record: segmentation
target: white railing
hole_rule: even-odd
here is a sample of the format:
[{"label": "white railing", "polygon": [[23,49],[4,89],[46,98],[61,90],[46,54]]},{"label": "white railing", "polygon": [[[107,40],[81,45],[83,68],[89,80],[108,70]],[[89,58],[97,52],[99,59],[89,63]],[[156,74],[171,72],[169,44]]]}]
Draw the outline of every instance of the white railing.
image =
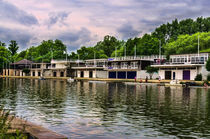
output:
[{"label": "white railing", "polygon": [[109,58],[108,61],[116,61],[131,60],[152,60],[153,61],[155,59],[166,59],[166,56],[162,55],[161,56],[157,55],[152,55],[150,56],[133,56],[119,57]]}]

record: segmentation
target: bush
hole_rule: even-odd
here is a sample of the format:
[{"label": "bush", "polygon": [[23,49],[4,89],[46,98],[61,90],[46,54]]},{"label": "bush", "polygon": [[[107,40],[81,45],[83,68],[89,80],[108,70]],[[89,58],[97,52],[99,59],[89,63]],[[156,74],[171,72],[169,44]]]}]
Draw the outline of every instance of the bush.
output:
[{"label": "bush", "polygon": [[20,132],[17,128],[15,133],[9,133],[8,131],[13,128],[11,128],[11,123],[14,118],[15,117],[10,115],[10,111],[9,110],[5,110],[4,107],[5,106],[0,106],[0,138],[3,139],[27,139],[27,136],[23,134],[25,129],[24,129],[21,131]]},{"label": "bush", "polygon": [[27,74],[30,73],[30,69],[26,68],[25,68],[21,71]]},{"label": "bush", "polygon": [[202,74],[197,74],[196,78],[195,76],[195,81],[202,81]]},{"label": "bush", "polygon": [[205,82],[208,86],[210,85],[208,80],[204,80],[202,84],[204,87]]},{"label": "bush", "polygon": [[210,81],[210,74],[208,74],[207,77],[207,81]]}]

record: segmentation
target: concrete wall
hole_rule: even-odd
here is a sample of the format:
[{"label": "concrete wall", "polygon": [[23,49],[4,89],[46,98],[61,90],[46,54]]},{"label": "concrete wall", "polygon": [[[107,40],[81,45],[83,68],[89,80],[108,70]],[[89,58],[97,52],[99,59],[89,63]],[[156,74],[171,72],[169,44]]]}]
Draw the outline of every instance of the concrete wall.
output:
[{"label": "concrete wall", "polygon": [[94,70],[93,73],[93,78],[96,78],[96,70]]},{"label": "concrete wall", "polygon": [[96,71],[96,78],[108,78],[108,71]]},{"label": "concrete wall", "polygon": [[84,76],[85,78],[89,78],[89,71],[84,71]]},{"label": "concrete wall", "polygon": [[190,70],[190,80],[194,80],[197,74],[197,70],[196,69],[194,70]]},{"label": "concrete wall", "polygon": [[207,71],[205,67],[206,66],[203,66],[199,68],[198,69],[197,73],[200,74],[201,73],[204,81],[205,79],[206,81],[208,74],[210,74],[210,72]]},{"label": "concrete wall", "polygon": [[56,68],[61,68],[59,69],[66,68],[65,64],[60,64],[56,63]]},{"label": "concrete wall", "polygon": [[[145,72],[147,71],[145,70],[139,70],[141,71],[137,71],[137,78],[144,79],[146,79],[146,77],[150,78],[149,74]],[[159,74],[158,73],[154,73],[152,77],[152,79],[154,79],[159,78]]]}]

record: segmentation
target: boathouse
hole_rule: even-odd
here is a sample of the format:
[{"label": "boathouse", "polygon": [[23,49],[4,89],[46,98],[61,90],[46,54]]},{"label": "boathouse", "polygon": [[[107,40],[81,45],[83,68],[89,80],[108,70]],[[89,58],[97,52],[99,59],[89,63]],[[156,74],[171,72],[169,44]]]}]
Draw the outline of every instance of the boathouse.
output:
[{"label": "boathouse", "polygon": [[[159,56],[153,55],[151,56],[133,56],[119,57],[104,59],[95,59],[85,60],[85,65],[76,67],[72,67],[72,69],[76,70],[77,76],[77,77],[86,78],[104,78],[123,79],[128,79],[141,78],[143,79],[147,77],[145,76],[149,76],[145,69],[148,65],[149,66],[159,59],[165,59],[165,56]],[[154,74],[153,77],[154,78],[158,78],[158,74]]]},{"label": "boathouse", "polygon": [[151,66],[159,68],[159,75],[161,79],[172,80],[194,80],[197,74],[202,74],[204,79],[206,79],[208,72],[205,67],[206,61],[207,61],[209,57],[209,53],[202,53],[198,54],[188,54],[174,55],[170,55],[170,58],[168,62],[162,63],[157,63],[154,65]]}]

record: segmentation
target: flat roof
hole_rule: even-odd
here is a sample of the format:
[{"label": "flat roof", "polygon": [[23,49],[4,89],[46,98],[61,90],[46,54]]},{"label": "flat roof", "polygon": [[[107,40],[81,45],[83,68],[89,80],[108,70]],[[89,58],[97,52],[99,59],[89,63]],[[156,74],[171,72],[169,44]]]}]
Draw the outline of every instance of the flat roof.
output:
[{"label": "flat roof", "polygon": [[150,65],[153,67],[163,68],[176,67],[174,68],[179,67],[192,67],[203,66],[206,64],[173,64],[169,65],[170,64],[166,65]]}]

